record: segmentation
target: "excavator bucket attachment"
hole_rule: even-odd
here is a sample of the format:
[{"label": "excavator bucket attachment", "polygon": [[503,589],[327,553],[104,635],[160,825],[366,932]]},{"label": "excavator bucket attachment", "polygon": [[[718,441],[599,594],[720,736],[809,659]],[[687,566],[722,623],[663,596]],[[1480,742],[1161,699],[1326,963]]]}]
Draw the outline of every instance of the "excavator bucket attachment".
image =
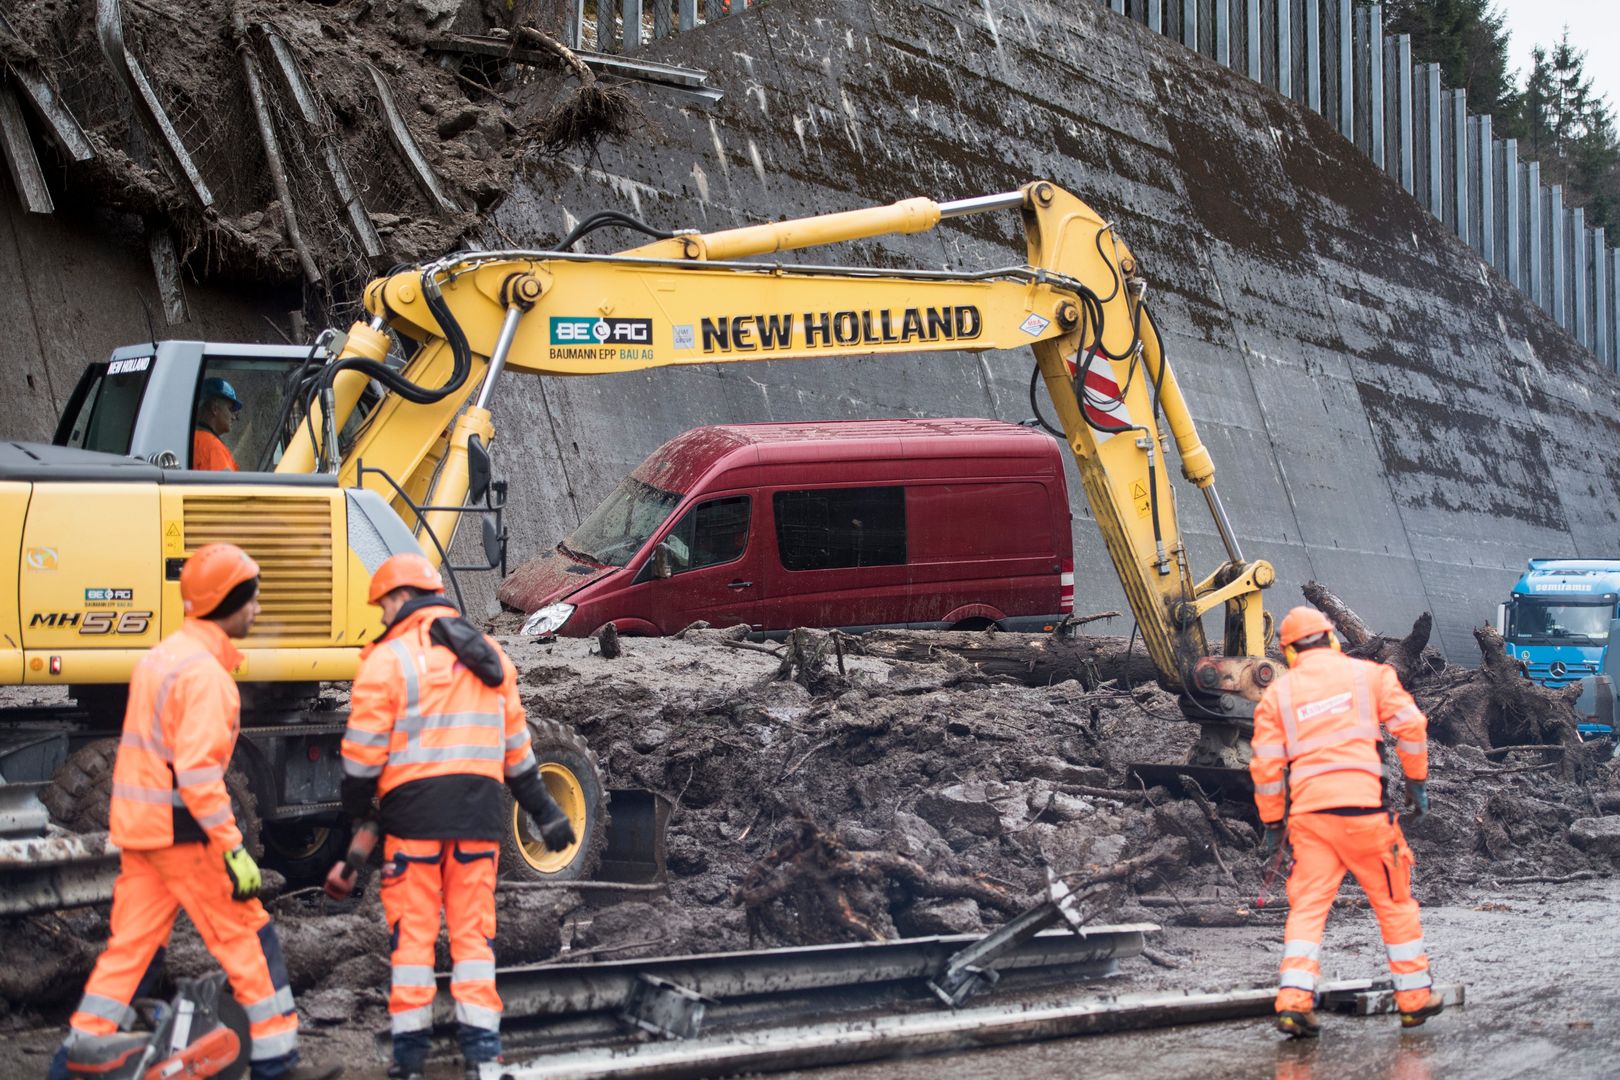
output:
[{"label": "excavator bucket attachment", "polygon": [[667,874],[666,830],[671,810],[670,800],[653,792],[641,789],[613,789],[610,793],[611,816],[606,847],[596,877],[603,881],[643,884],[663,881]]}]

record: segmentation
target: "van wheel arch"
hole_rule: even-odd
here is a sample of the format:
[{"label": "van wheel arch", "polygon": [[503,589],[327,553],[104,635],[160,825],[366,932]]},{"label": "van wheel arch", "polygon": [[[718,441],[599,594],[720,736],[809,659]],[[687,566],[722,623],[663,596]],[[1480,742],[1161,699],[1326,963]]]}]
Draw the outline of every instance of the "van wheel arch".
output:
[{"label": "van wheel arch", "polygon": [[1001,621],[1005,616],[1002,612],[988,605],[982,604],[969,604],[958,608],[949,613],[943,621],[953,630],[974,631],[978,630],[1001,629]]}]

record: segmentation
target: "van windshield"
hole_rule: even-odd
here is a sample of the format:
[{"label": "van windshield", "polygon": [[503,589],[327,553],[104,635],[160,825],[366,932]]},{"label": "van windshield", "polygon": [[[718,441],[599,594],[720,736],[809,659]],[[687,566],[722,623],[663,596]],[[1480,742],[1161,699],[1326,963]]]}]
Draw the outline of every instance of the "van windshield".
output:
[{"label": "van windshield", "polygon": [[1534,602],[1520,599],[1510,607],[1509,639],[1517,643],[1551,643],[1601,645],[1607,641],[1610,623],[1614,609],[1612,604],[1579,604]]},{"label": "van windshield", "polygon": [[682,495],[663,490],[631,477],[626,479],[560,545],[566,553],[600,565],[619,567],[625,566],[680,503]]}]

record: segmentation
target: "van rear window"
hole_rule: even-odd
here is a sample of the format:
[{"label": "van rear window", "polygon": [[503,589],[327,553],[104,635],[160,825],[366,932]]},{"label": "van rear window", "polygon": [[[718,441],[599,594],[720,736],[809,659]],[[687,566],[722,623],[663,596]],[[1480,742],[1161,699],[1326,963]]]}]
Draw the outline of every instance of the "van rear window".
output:
[{"label": "van rear window", "polygon": [[785,570],[796,571],[902,564],[908,561],[904,487],[882,487],[778,491],[772,497],[780,559]]}]

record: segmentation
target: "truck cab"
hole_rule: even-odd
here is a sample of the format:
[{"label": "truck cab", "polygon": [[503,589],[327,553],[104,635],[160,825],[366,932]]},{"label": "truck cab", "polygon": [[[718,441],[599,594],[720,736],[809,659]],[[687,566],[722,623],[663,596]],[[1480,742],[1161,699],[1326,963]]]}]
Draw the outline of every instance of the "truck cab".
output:
[{"label": "truck cab", "polygon": [[[1552,689],[1582,681],[1584,690],[1578,710],[1592,722],[1582,724],[1583,735],[1611,734],[1614,675],[1609,661],[1611,629],[1620,617],[1620,558],[1614,559],[1532,559],[1499,612],[1499,629],[1504,636],[1507,654],[1523,663],[1529,678]],[[1607,710],[1599,707],[1605,698],[1609,703]]]}]

